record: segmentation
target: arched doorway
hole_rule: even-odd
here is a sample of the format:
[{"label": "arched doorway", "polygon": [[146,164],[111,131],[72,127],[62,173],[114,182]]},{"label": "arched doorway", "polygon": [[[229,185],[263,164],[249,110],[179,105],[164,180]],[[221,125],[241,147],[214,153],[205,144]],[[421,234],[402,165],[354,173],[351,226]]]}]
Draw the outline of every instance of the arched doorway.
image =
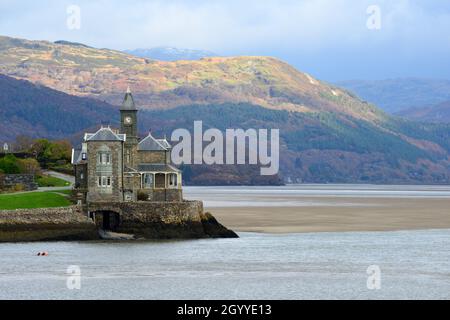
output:
[{"label": "arched doorway", "polygon": [[107,231],[116,231],[120,224],[120,217],[119,213],[112,211],[105,210],[103,211],[98,211],[94,212],[95,222],[97,226],[97,228]]}]

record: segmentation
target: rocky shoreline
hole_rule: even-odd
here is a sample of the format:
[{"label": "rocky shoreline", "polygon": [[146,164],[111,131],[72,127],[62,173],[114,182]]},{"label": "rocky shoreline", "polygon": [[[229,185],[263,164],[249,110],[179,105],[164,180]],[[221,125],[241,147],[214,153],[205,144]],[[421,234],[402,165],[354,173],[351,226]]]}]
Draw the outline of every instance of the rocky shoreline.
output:
[{"label": "rocky shoreline", "polygon": [[[202,203],[198,201],[185,201],[171,204],[165,203],[139,202],[131,204],[124,203],[119,209],[120,215],[120,223],[115,231],[121,234],[126,234],[130,235],[129,239],[149,240],[158,239],[189,239],[212,238],[238,238],[237,234],[223,226],[209,213],[204,213]],[[71,241],[100,240],[103,231],[97,219],[88,216],[86,209],[79,206],[72,206],[60,208],[24,209],[12,210],[0,210],[0,242],[51,241]],[[120,240],[128,239],[122,236]]]}]

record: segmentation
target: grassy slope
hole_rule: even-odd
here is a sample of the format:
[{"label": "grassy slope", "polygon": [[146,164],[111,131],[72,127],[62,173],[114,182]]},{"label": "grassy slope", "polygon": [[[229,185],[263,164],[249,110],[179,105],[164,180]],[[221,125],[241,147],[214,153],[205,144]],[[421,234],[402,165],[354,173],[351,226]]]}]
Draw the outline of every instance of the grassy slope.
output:
[{"label": "grassy slope", "polygon": [[32,193],[9,194],[0,195],[0,210],[11,210],[23,208],[35,208],[58,207],[62,207],[71,205],[71,202],[65,197],[61,195],[54,192],[30,192]]},{"label": "grassy slope", "polygon": [[68,186],[71,184],[70,183],[66,181],[55,177],[49,176],[39,176],[38,178],[37,176],[36,182],[38,183],[39,187],[63,187]]}]

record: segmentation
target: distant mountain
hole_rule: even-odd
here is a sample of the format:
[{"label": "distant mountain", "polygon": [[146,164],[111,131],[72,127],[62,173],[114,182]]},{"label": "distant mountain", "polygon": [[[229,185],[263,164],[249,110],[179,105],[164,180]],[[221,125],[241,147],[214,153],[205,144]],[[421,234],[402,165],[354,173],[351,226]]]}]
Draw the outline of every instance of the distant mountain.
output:
[{"label": "distant mountain", "polygon": [[[117,105],[121,103],[127,86],[131,86],[136,102],[140,107],[140,131],[144,132],[151,128],[157,135],[168,134],[175,128],[192,128],[194,120],[203,120],[205,128],[279,128],[281,137],[280,164],[280,175],[285,181],[300,182],[429,183],[450,183],[450,125],[417,123],[390,116],[373,105],[361,100],[348,91],[316,79],[277,59],[266,57],[245,57],[205,58],[201,60],[169,62],[149,60],[113,50],[92,48],[78,44],[30,41],[0,36],[0,72],[15,78],[28,80],[72,95],[96,98]],[[43,116],[38,112],[44,103],[29,106],[30,114],[7,115],[11,130],[24,121],[46,129],[53,136],[75,135],[86,120],[86,127],[106,115],[111,119],[117,116],[117,107],[105,104],[109,111],[94,107],[92,116],[87,116],[89,108],[79,108],[79,112],[72,112],[72,105],[58,100],[51,111],[59,106],[64,112],[49,112]],[[194,184],[265,184],[257,170],[236,166],[217,167],[191,166],[185,168],[185,175]],[[18,90],[8,95],[6,110],[16,110],[7,105],[22,93]],[[67,123],[67,129],[58,125],[58,121]],[[266,178],[274,180],[269,183],[277,183],[277,178]],[[70,127],[72,121],[78,125]]]},{"label": "distant mountain", "polygon": [[407,109],[434,105],[450,100],[450,80],[428,79],[406,78],[399,79],[377,80],[373,81],[359,80],[343,81],[335,83],[353,92],[361,98],[376,105],[389,113],[396,113]]},{"label": "distant mountain", "polygon": [[156,48],[145,49],[141,48],[132,50],[125,50],[126,53],[140,57],[145,58],[164,61],[191,60],[199,60],[203,58],[220,56],[210,51],[200,50],[184,49],[169,47],[154,47]]},{"label": "distant mountain", "polygon": [[450,100],[445,102],[441,103],[432,106],[419,108],[412,108],[401,111],[396,115],[398,115],[412,120],[421,121],[440,123],[450,123]]}]

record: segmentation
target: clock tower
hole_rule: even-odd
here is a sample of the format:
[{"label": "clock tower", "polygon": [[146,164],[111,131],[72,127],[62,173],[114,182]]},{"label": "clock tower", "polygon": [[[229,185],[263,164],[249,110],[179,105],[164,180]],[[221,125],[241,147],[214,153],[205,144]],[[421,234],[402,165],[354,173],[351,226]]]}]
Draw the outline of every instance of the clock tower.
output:
[{"label": "clock tower", "polygon": [[134,100],[129,87],[128,87],[122,106],[120,110],[121,118],[121,133],[126,134],[126,138],[124,154],[124,158],[125,164],[132,167],[133,165],[133,160],[137,151],[138,140],[137,127],[137,109],[135,105]]}]

